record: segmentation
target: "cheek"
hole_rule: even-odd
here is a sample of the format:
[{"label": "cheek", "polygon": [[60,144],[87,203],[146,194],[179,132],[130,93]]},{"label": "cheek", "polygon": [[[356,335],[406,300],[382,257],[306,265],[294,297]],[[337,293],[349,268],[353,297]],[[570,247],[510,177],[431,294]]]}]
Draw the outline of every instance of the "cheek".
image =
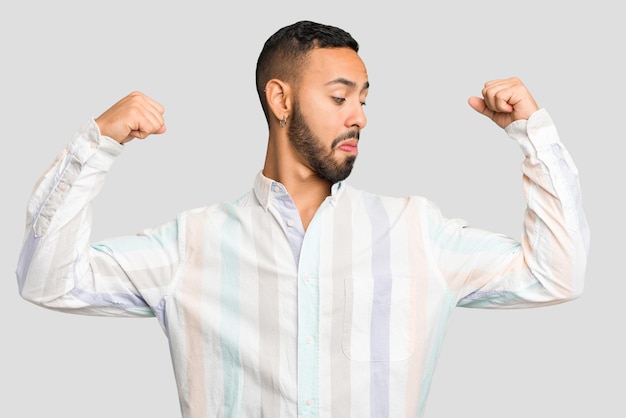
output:
[{"label": "cheek", "polygon": [[325,139],[333,135],[333,122],[330,117],[323,113],[321,111],[310,116],[305,117],[304,120],[313,135],[321,139]]},{"label": "cheek", "polygon": [[341,117],[341,113],[335,105],[326,103],[322,100],[311,100],[313,99],[300,102],[301,106],[300,110],[304,119],[312,134],[319,139],[322,143],[330,145],[335,138],[343,133],[345,130]]}]

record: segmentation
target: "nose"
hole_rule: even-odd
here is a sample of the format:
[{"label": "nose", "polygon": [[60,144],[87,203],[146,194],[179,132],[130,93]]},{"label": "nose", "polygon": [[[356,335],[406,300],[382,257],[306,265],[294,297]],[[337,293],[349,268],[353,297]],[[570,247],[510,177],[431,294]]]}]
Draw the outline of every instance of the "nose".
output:
[{"label": "nose", "polygon": [[359,102],[357,102],[351,110],[350,114],[346,122],[348,128],[355,128],[362,129],[366,126],[367,122],[367,118],[364,109],[364,105]]}]

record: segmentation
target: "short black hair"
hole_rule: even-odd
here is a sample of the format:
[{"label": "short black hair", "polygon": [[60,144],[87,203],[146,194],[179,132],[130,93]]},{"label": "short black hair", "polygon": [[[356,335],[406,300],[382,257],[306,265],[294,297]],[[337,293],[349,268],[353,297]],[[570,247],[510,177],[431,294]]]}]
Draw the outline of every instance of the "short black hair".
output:
[{"label": "short black hair", "polygon": [[339,48],[346,47],[358,52],[359,46],[356,40],[347,32],[340,28],[309,21],[300,21],[280,29],[267,39],[257,61],[256,74],[256,88],[266,118],[269,122],[269,112],[264,93],[265,86],[268,81],[274,78],[290,82],[296,81],[299,77],[302,64],[306,61],[309,52],[315,48]]}]

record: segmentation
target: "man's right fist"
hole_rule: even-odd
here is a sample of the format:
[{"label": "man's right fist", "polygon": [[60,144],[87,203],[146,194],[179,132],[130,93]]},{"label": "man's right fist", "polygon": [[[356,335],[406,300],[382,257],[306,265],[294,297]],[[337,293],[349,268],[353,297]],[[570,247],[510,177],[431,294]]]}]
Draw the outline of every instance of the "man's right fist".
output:
[{"label": "man's right fist", "polygon": [[165,110],[159,103],[139,92],[132,92],[113,105],[95,120],[99,128],[102,135],[110,137],[120,143],[123,144],[135,138],[144,139],[152,134],[161,134],[165,132],[166,128],[163,115]]}]

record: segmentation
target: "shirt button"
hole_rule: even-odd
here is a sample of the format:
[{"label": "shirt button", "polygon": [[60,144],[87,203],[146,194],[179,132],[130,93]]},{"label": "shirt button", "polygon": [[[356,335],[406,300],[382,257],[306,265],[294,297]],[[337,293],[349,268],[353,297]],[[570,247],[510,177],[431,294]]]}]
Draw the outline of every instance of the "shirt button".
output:
[{"label": "shirt button", "polygon": [[311,281],[311,276],[309,275],[305,275],[304,278],[305,282],[310,283]]},{"label": "shirt button", "polygon": [[312,344],[313,342],[313,338],[311,336],[307,336],[305,339],[306,344]]},{"label": "shirt button", "polygon": [[278,186],[274,186],[273,189],[273,190],[275,193],[279,193],[280,192],[280,188]]},{"label": "shirt button", "polygon": [[308,406],[312,406],[313,404],[313,400],[312,398],[308,398],[307,400],[306,398],[306,405]]},{"label": "shirt button", "polygon": [[294,223],[293,222],[292,220],[287,220],[287,223],[288,227],[292,227]]}]

